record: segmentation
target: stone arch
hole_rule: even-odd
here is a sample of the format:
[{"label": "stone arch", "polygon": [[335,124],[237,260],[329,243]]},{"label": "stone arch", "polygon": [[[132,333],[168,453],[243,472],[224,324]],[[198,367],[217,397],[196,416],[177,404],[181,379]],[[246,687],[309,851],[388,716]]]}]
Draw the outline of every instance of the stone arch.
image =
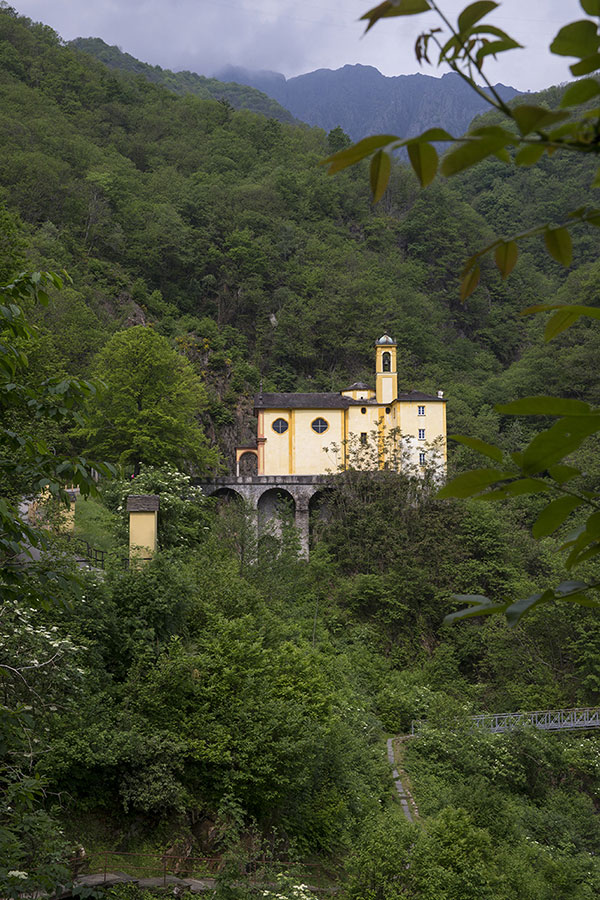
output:
[{"label": "stone arch", "polygon": [[263,491],[258,499],[257,505],[258,515],[258,530],[259,536],[269,533],[276,535],[280,534],[282,517],[288,512],[294,520],[296,512],[296,501],[290,492],[280,487],[275,487]]},{"label": "stone arch", "polygon": [[318,528],[319,523],[328,521],[331,514],[331,503],[335,489],[330,486],[324,486],[313,493],[308,504],[309,514],[309,539],[312,546],[313,541],[313,537]]},{"label": "stone arch", "polygon": [[210,496],[216,499],[219,503],[228,503],[233,501],[238,502],[242,501],[244,498],[239,492],[232,488],[223,486],[224,487],[219,487],[210,494]]}]

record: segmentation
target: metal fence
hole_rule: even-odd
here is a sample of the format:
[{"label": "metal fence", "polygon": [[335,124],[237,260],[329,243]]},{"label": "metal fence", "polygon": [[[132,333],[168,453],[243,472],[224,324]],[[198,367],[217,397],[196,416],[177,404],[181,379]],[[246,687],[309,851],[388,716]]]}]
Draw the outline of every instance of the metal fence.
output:
[{"label": "metal fence", "polygon": [[113,881],[115,873],[131,876],[140,881],[147,879],[161,880],[164,886],[179,880],[215,878],[223,875],[226,870],[234,874],[234,878],[265,884],[274,882],[277,876],[283,872],[305,882],[309,879],[312,883],[329,892],[339,873],[320,862],[298,862],[266,856],[254,857],[245,861],[233,861],[221,856],[205,857],[185,855],[127,852],[104,850],[89,853],[81,857],[73,858],[70,862],[72,877],[84,880],[86,875],[102,875],[102,882]]},{"label": "metal fence", "polygon": [[77,562],[84,563],[91,568],[104,570],[108,559],[113,557],[121,567],[128,568],[129,564],[129,559],[114,552],[101,549],[93,546],[86,540],[82,538],[70,537],[71,543],[75,546]]},{"label": "metal fence", "polygon": [[[494,714],[482,714],[470,717],[469,731],[484,731],[492,733],[504,733],[527,727],[548,731],[591,729],[600,728],[600,708],[572,708],[568,709]],[[414,737],[421,731],[425,722],[421,720],[414,720],[411,724],[411,733]]]}]

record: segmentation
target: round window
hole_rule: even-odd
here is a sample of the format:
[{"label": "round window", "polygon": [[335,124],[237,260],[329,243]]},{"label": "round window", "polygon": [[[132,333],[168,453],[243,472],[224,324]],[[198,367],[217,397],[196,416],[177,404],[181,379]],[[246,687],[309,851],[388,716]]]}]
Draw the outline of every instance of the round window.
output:
[{"label": "round window", "polygon": [[282,418],[277,418],[272,424],[272,428],[276,433],[281,434],[285,433],[288,429],[288,422]]},{"label": "round window", "polygon": [[366,407],[362,407],[361,409],[361,413],[364,414],[366,414]]},{"label": "round window", "polygon": [[392,408],[388,407],[387,406],[385,411],[387,415],[389,415],[391,411],[391,409]]},{"label": "round window", "polygon": [[312,428],[316,433],[321,434],[325,432],[329,428],[327,421],[324,419],[319,417],[314,420],[311,425]]}]

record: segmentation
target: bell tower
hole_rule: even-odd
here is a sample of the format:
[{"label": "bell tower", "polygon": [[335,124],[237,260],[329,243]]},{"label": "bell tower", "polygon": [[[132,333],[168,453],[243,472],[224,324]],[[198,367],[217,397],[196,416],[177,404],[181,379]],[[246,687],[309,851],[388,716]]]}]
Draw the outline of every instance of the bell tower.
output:
[{"label": "bell tower", "polygon": [[388,404],[397,398],[398,393],[397,376],[397,344],[388,334],[384,334],[375,344],[376,350],[376,401],[381,404]]}]

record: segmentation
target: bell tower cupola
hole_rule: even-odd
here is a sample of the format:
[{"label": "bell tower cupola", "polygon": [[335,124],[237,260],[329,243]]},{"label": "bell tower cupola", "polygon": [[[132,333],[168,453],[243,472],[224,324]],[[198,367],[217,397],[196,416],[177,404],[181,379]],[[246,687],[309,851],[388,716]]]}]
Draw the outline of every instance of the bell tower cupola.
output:
[{"label": "bell tower cupola", "polygon": [[397,344],[388,334],[384,334],[375,344],[376,350],[376,401],[381,404],[389,404],[398,397],[397,373]]}]

